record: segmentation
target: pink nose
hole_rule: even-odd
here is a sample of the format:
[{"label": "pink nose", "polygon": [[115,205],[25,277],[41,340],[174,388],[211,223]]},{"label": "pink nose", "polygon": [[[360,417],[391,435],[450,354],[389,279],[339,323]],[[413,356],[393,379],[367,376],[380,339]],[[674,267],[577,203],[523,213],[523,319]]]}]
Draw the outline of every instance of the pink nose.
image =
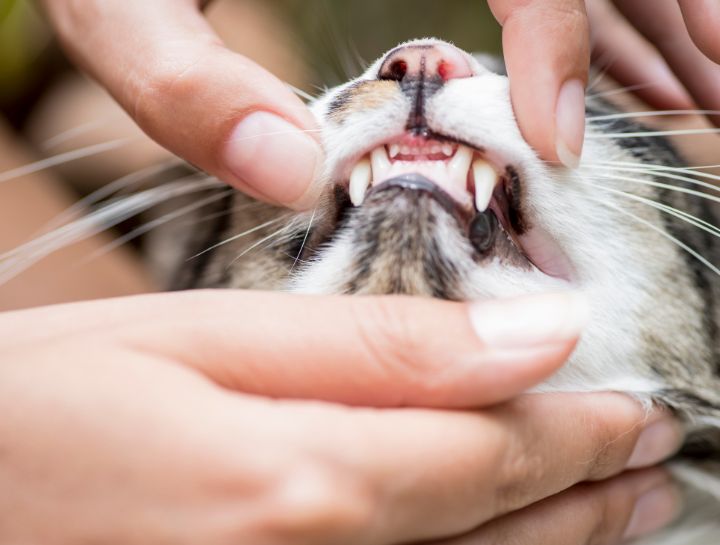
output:
[{"label": "pink nose", "polygon": [[459,78],[465,78],[473,76],[473,71],[466,54],[453,46],[446,44],[426,45],[418,44],[400,47],[389,53],[382,65],[379,73],[380,79],[402,81],[406,79],[439,78],[443,81]]}]

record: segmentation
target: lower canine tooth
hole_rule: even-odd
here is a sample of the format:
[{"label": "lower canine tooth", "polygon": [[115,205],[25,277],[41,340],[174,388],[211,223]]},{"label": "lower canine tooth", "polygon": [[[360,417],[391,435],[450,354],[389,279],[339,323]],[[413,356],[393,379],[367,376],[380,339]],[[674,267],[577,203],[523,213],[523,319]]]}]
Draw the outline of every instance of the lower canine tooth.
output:
[{"label": "lower canine tooth", "polygon": [[349,184],[349,193],[351,201],[354,206],[359,206],[363,203],[366,191],[370,183],[372,175],[372,170],[370,162],[368,159],[361,159],[354,168],[351,174]]},{"label": "lower canine tooth", "polygon": [[481,159],[474,160],[472,167],[473,171],[475,184],[475,201],[476,207],[479,212],[484,212],[488,207],[495,187],[498,181],[499,177],[494,168],[487,162]]}]

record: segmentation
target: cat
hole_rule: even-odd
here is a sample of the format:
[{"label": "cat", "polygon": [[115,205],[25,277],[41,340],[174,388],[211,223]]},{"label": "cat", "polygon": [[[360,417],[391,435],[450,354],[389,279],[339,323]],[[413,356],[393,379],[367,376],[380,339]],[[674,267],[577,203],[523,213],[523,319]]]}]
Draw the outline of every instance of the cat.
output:
[{"label": "cat", "polygon": [[642,541],[649,545],[706,545],[720,541],[720,502],[720,461],[720,272],[712,264],[718,262],[717,191],[709,174],[690,169],[666,139],[653,134],[600,97],[588,98],[586,143],[579,168],[572,170],[542,161],[522,138],[511,108],[508,79],[499,65],[434,38],[405,42],[382,56],[361,77],[326,92],[310,105],[320,127],[326,158],[323,196],[315,210],[300,214],[257,202],[239,193],[222,190],[209,221],[176,223],[154,238],[153,246],[166,257],[163,267],[173,274],[173,289],[210,287],[268,289],[314,294],[404,294],[462,300],[574,289],[583,291],[591,303],[592,319],[570,361],[536,391],[623,391],[645,401],[668,406],[685,421],[689,437],[674,469],[685,484],[688,497],[686,511],[672,529]]}]

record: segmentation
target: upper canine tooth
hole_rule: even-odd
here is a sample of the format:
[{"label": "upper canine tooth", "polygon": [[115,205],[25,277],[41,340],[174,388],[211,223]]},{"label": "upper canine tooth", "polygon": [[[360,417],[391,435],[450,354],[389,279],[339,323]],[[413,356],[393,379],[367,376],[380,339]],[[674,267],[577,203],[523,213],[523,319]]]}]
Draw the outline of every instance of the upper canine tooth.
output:
[{"label": "upper canine tooth", "polygon": [[484,212],[488,207],[495,187],[499,179],[498,175],[494,168],[486,161],[482,159],[477,159],[472,163],[475,185],[475,201],[476,207],[479,212]]},{"label": "upper canine tooth", "polygon": [[378,182],[383,181],[384,177],[391,168],[391,164],[387,155],[385,145],[376,148],[371,152],[372,172],[373,178]]},{"label": "upper canine tooth", "polygon": [[354,206],[360,206],[364,200],[365,194],[371,180],[372,174],[372,168],[369,160],[363,157],[355,166],[350,176],[349,187],[349,192],[351,201]]},{"label": "upper canine tooth", "polygon": [[400,150],[400,146],[396,144],[391,144],[388,149],[389,155],[390,158],[394,158],[399,154]]},{"label": "upper canine tooth", "polygon": [[449,163],[449,167],[451,174],[458,177],[458,179],[467,177],[467,174],[470,168],[473,156],[473,152],[468,146],[460,145],[457,150],[457,151]]}]

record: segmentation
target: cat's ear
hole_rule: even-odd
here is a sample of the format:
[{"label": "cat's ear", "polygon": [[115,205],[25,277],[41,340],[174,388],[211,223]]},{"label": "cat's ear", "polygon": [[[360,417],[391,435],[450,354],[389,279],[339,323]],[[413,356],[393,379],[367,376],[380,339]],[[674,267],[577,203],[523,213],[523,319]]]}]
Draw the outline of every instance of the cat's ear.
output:
[{"label": "cat's ear", "polygon": [[506,65],[502,56],[498,55],[485,54],[481,53],[477,53],[472,55],[480,65],[492,72],[503,76],[507,76],[507,72]]}]

